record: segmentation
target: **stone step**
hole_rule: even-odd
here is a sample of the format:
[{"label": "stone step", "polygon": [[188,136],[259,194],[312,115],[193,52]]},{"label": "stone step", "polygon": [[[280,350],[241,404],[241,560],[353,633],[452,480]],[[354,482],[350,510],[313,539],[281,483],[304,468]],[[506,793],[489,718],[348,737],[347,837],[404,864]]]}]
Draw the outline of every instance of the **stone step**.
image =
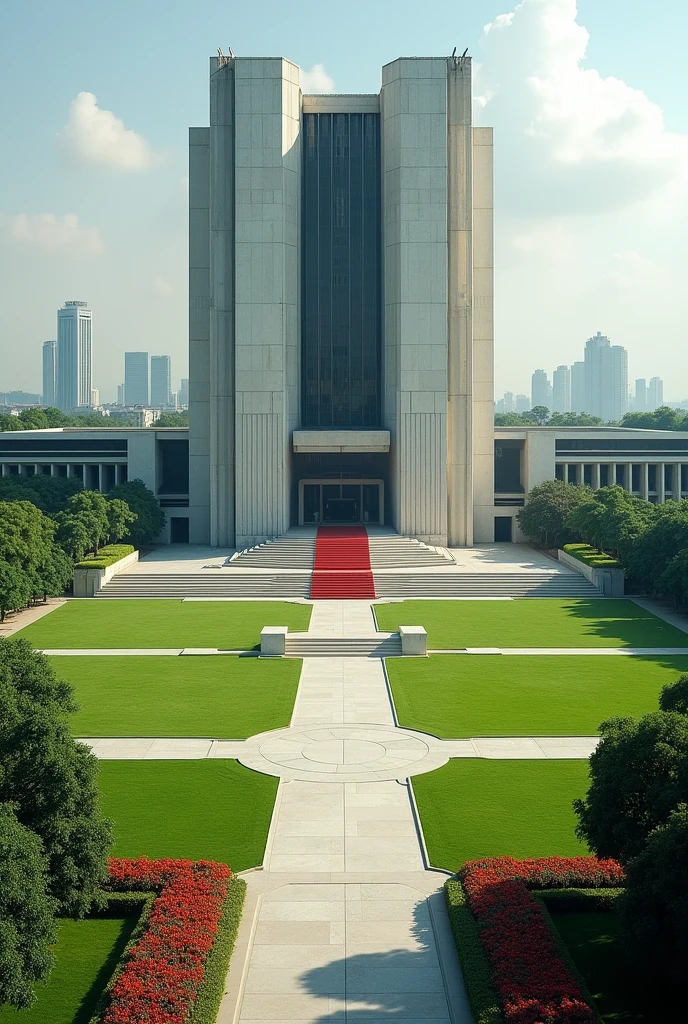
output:
[{"label": "stone step", "polygon": [[290,657],[308,658],[313,657],[390,657],[401,656],[401,642],[397,633],[376,638],[359,638],[293,637],[287,636],[285,646],[285,656]]}]

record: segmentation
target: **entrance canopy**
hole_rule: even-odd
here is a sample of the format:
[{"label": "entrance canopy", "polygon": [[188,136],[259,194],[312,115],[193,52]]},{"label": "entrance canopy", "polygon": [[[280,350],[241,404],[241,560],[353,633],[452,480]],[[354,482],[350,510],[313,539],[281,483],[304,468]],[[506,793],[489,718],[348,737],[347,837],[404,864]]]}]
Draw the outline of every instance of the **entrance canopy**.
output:
[{"label": "entrance canopy", "polygon": [[351,430],[295,430],[292,435],[293,452],[324,453],[349,452],[353,453],[370,452],[388,452],[390,448],[390,432],[386,430],[372,430],[355,429]]}]

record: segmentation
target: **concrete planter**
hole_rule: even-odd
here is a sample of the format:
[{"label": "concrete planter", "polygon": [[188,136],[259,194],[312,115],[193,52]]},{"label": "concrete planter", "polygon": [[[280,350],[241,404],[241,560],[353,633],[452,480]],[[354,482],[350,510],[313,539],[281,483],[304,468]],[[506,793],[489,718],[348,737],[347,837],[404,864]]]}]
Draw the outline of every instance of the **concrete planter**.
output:
[{"label": "concrete planter", "polygon": [[591,584],[599,589],[604,597],[624,597],[625,573],[623,569],[605,568],[594,568],[571,556],[562,550],[558,550],[557,555],[560,562],[584,576]]},{"label": "concrete planter", "polygon": [[135,551],[104,569],[98,568],[74,568],[73,591],[75,597],[94,597],[110,579],[123,570],[139,560],[139,552]]}]

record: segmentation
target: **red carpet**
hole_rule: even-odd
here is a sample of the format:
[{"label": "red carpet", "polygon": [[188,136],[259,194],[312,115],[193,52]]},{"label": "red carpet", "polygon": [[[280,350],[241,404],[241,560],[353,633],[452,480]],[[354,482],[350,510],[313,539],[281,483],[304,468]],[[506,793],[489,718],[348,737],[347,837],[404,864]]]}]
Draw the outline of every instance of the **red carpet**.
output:
[{"label": "red carpet", "polygon": [[364,526],[318,526],[316,538],[314,567],[310,593],[311,599],[375,599],[374,581],[371,566],[367,531]]}]

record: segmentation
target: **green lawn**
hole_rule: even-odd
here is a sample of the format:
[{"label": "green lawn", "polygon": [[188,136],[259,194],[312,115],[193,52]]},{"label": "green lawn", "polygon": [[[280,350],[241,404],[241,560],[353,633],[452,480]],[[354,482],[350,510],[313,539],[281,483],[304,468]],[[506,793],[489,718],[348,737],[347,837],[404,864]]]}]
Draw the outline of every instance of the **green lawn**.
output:
[{"label": "green lawn", "polygon": [[69,721],[75,735],[92,737],[107,736],[205,737],[238,739],[289,725],[299,680],[302,661],[297,659],[265,660],[253,657],[217,656],[172,657],[138,656],[67,656],[50,658],[57,675],[73,686],[80,709]]},{"label": "green lawn", "polygon": [[624,957],[620,944],[619,919],[613,911],[602,913],[576,912],[565,913],[552,911],[551,916],[575,963],[584,978],[593,997],[602,1020],[606,1022],[624,1021],[630,1024],[664,1024],[686,1018],[683,1010],[678,1009],[683,1000],[683,993],[670,992],[655,986],[650,993],[638,981],[637,974],[630,969]]},{"label": "green lawn", "polygon": [[379,628],[384,631],[396,631],[400,625],[423,625],[427,629],[429,649],[457,649],[470,647],[688,647],[688,634],[675,628],[628,600],[527,598],[508,601],[431,601],[415,600],[374,606]]},{"label": "green lawn", "polygon": [[600,723],[610,716],[639,716],[657,710],[659,693],[663,685],[675,681],[682,672],[688,672],[688,651],[686,657],[598,656],[520,656],[434,655],[427,659],[389,659],[386,664],[400,725],[446,738],[490,736],[570,735],[592,735],[597,733]]},{"label": "green lawn", "polygon": [[256,773],[231,760],[139,761],[101,761],[100,782],[104,814],[115,821],[115,844],[112,856],[131,857],[209,859],[227,863],[236,872],[262,864],[278,783],[278,778]]},{"label": "green lawn", "polygon": [[56,965],[47,982],[36,985],[37,1000],[29,1010],[19,1011],[6,1007],[0,1009],[0,1024],[88,1024],[100,995],[116,967],[137,920],[136,914],[125,918],[89,918],[79,921],[67,919],[60,922],[57,944],[55,948]]},{"label": "green lawn", "polygon": [[455,872],[464,862],[478,858],[509,855],[518,858],[585,855],[589,851],[574,835],[576,819],[572,807],[573,799],[584,796],[587,789],[588,761],[454,759],[439,770],[412,779],[431,865]]},{"label": "green lawn", "polygon": [[307,631],[311,612],[311,606],[285,602],[184,602],[170,599],[70,600],[14,635],[27,639],[38,649],[95,648],[163,648],[208,647],[223,649],[248,650],[259,644],[260,632],[264,625],[285,625],[292,631]]}]

